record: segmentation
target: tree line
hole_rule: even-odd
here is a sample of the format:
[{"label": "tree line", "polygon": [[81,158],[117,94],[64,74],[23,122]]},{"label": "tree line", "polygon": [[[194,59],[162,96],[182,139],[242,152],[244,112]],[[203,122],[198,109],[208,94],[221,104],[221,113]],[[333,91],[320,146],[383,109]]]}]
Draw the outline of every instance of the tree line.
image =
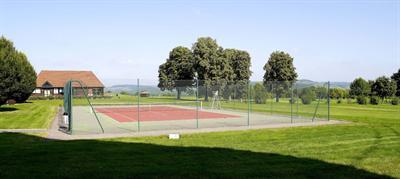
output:
[{"label": "tree line", "polygon": [[[373,81],[366,81],[361,78],[357,78],[351,83],[350,90],[339,88],[330,89],[329,95],[326,87],[320,87],[316,86],[297,88],[293,89],[298,76],[295,68],[293,64],[293,57],[288,53],[281,51],[276,51],[272,52],[263,68],[265,72],[262,84],[249,85],[252,72],[250,71],[251,63],[251,57],[247,51],[235,49],[225,49],[217,44],[216,40],[209,37],[200,37],[190,48],[179,46],[174,48],[170,51],[169,56],[164,63],[159,66],[159,82],[158,87],[162,90],[176,90],[178,99],[180,99],[182,92],[187,91],[193,92],[197,77],[199,88],[199,97],[204,97],[206,101],[212,92],[218,91],[221,96],[226,99],[237,98],[246,98],[249,93],[252,93],[253,100],[257,103],[265,103],[266,99],[273,96],[277,103],[282,96],[286,98],[290,96],[291,90],[299,97],[303,104],[308,104],[317,99],[329,98],[338,100],[346,98],[356,98],[359,103],[368,97],[375,102],[377,97],[382,101],[386,98],[393,97],[394,95],[399,96],[400,92],[400,77],[399,72],[395,73],[391,78],[385,77],[380,77]],[[392,101],[399,101],[396,97]]]},{"label": "tree line", "polygon": [[25,102],[29,97],[32,93],[35,88],[36,84],[36,73],[34,69],[23,52],[19,51],[15,48],[13,43],[9,40],[2,36],[0,39],[0,106],[4,104],[9,100],[13,100],[19,103]]},{"label": "tree line", "polygon": [[351,84],[349,93],[350,97],[355,98],[358,104],[367,104],[368,100],[372,104],[377,104],[391,98],[391,103],[396,106],[399,102],[400,92],[400,69],[390,77],[382,76],[374,80],[366,80],[360,77],[355,79]]}]

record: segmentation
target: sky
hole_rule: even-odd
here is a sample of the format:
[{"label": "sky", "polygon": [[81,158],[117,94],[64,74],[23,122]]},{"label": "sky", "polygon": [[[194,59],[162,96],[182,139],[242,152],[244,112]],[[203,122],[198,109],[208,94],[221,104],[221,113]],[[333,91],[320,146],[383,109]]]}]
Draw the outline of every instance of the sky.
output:
[{"label": "sky", "polygon": [[166,1],[122,0],[118,1],[106,0],[61,1],[39,0],[0,0],[0,34],[13,41],[17,49],[25,53],[37,72],[41,70],[91,70],[107,84],[124,83],[140,78],[150,81],[157,79],[158,66],[166,60],[170,50],[177,46],[191,47],[197,38],[208,36],[216,39],[218,44],[225,48],[235,48],[249,52],[252,63],[251,69],[253,73],[250,80],[261,81],[264,73],[263,67],[272,52],[278,50],[288,52],[294,59],[294,64],[300,79],[307,79],[317,81],[351,81],[357,77],[373,79],[383,75],[390,76],[400,68],[400,1],[263,1],[259,0],[239,1],[216,0],[194,1]]}]

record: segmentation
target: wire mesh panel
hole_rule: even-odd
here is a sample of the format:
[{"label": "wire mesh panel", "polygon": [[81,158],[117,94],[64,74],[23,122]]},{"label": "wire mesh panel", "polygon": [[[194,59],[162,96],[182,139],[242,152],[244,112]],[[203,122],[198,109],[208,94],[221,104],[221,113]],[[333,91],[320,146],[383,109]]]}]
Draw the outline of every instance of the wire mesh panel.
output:
[{"label": "wire mesh panel", "polygon": [[72,105],[71,118],[70,122],[72,134],[88,134],[103,133],[104,131],[99,120],[98,119],[88,97],[89,93],[89,89],[84,84],[79,81],[71,81],[71,87]]},{"label": "wire mesh panel", "polygon": [[199,104],[196,98],[197,91],[196,86],[196,82],[192,80],[159,81],[157,80],[140,79],[138,89],[139,93],[143,93],[151,86],[157,86],[159,90],[155,90],[147,96],[141,95],[137,105],[138,117],[140,124],[139,131],[167,130],[186,129],[192,129],[197,127],[198,109]]},{"label": "wire mesh panel", "polygon": [[248,105],[249,101],[248,96],[248,83],[246,82],[242,84],[218,83],[206,83],[208,82],[200,82],[199,91],[200,91],[199,98],[202,104],[201,112],[213,113],[216,117],[201,117],[199,120],[199,127],[203,128],[222,127],[239,126],[243,126],[248,125],[249,116]]}]

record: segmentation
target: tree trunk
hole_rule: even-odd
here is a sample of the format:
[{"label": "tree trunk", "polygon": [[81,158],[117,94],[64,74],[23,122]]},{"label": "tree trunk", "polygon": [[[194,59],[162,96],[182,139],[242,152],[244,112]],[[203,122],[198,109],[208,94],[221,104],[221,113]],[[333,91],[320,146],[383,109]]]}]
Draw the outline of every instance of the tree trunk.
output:
[{"label": "tree trunk", "polygon": [[177,99],[180,100],[181,98],[181,89],[179,88],[177,88]]},{"label": "tree trunk", "polygon": [[279,97],[280,99],[279,95],[276,95],[276,102],[279,102]]}]

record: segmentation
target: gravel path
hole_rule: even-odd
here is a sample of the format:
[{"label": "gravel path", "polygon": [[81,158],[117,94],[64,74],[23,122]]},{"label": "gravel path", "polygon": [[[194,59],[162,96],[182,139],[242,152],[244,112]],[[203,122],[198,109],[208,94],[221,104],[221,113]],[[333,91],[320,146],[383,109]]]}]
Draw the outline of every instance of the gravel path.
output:
[{"label": "gravel path", "polygon": [[5,132],[30,133],[47,133],[47,138],[51,139],[64,140],[96,139],[110,138],[121,137],[133,137],[154,136],[167,135],[173,133],[184,134],[201,133],[212,132],[231,131],[252,130],[256,129],[273,128],[286,128],[290,127],[311,126],[331,125],[340,124],[345,124],[350,122],[336,120],[308,122],[290,123],[259,125],[248,126],[228,127],[209,128],[191,129],[168,130],[156,131],[148,131],[127,133],[111,134],[100,134],[78,135],[70,135],[65,133],[58,130],[58,120],[62,114],[60,109],[58,113],[52,123],[49,129],[0,129],[0,133]]}]

